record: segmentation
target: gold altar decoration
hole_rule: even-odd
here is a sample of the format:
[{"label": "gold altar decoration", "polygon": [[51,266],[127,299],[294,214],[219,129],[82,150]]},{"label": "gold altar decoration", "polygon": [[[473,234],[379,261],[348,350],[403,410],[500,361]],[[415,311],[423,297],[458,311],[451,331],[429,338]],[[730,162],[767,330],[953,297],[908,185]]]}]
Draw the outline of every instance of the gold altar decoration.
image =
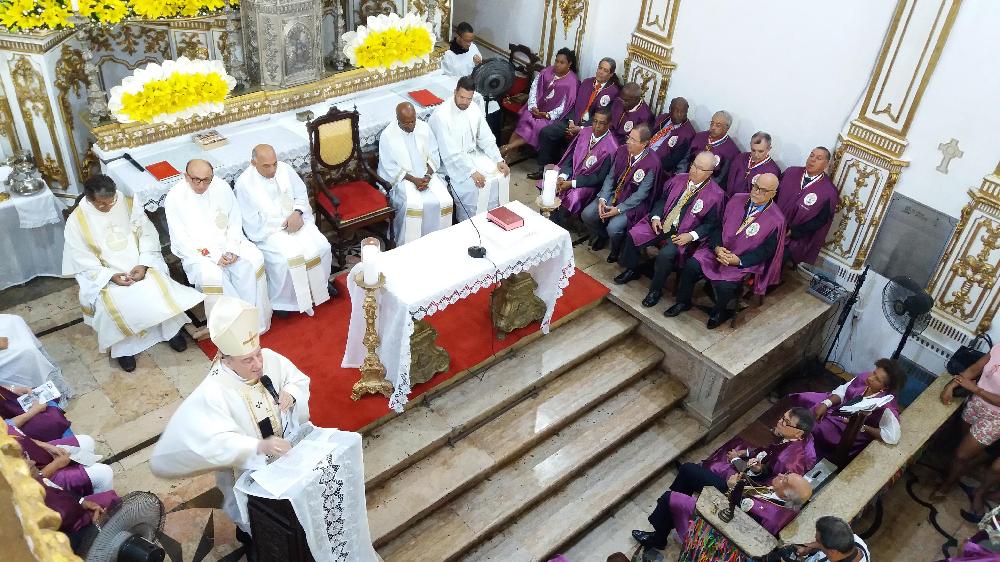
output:
[{"label": "gold altar decoration", "polygon": [[435,343],[438,333],[426,320],[417,320],[414,324],[414,331],[410,341],[411,360],[410,373],[410,383],[414,385],[426,382],[436,374],[447,371],[450,365],[450,357],[447,351]]},{"label": "gold altar decoration", "polygon": [[508,333],[542,319],[546,309],[545,303],[533,293],[538,285],[528,272],[522,272],[509,277],[502,281],[499,287],[495,289],[491,297],[491,310],[493,323],[497,331],[497,339],[504,339]]},{"label": "gold altar decoration", "polygon": [[680,0],[643,0],[637,25],[626,48],[627,53],[622,74],[625,80],[638,83],[643,89],[644,97],[655,114],[660,113],[663,109],[670,78],[676,65],[672,60],[672,40],[680,4]]},{"label": "gold altar decoration", "polygon": [[[31,151],[36,159],[36,165],[46,180],[58,183],[57,189],[65,189],[68,185],[68,178],[59,152],[53,112],[50,105],[44,78],[27,55],[16,55],[8,61],[17,105],[20,106],[21,114],[31,142]],[[39,139],[39,132],[47,132],[49,140],[56,156],[42,149]]]},{"label": "gold altar decoration", "polygon": [[4,433],[0,438],[0,524],[5,560],[36,560],[40,562],[79,562],[80,558],[73,553],[67,536],[58,530],[61,521],[59,515],[45,505],[42,485],[32,477],[19,445],[14,438]]},{"label": "gold altar decoration", "polygon": [[385,380],[385,369],[376,352],[381,342],[376,329],[377,311],[376,292],[385,285],[385,275],[380,272],[378,282],[373,285],[365,285],[363,273],[359,271],[355,277],[355,283],[365,291],[365,295],[362,306],[364,312],[366,326],[363,340],[367,353],[360,369],[361,377],[352,387],[351,399],[357,402],[363,395],[372,394],[382,394],[389,398],[394,390],[391,383]]},{"label": "gold altar decoration", "polygon": [[[579,56],[584,35],[586,30],[587,16],[590,6],[590,0],[546,0],[543,10],[541,35],[539,43],[538,54],[547,66],[553,63],[557,50],[556,42],[559,37],[558,30],[562,28],[561,38],[559,47],[565,46],[572,49]],[[570,34],[575,24],[577,30]]]}]

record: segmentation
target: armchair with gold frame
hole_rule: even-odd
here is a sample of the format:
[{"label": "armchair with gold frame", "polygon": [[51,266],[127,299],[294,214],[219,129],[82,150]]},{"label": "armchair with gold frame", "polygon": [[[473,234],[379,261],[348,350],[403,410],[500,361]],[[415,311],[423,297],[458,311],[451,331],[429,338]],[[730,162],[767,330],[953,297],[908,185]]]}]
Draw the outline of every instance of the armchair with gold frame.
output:
[{"label": "armchair with gold frame", "polygon": [[389,201],[389,192],[392,186],[374,172],[362,153],[359,130],[359,112],[339,110],[334,105],[326,114],[308,122],[307,127],[310,146],[312,179],[318,215],[329,222],[336,234],[334,248],[340,269],[344,268],[347,250],[358,230],[383,222],[387,223],[387,248],[393,247],[395,237],[391,227],[394,213]]}]

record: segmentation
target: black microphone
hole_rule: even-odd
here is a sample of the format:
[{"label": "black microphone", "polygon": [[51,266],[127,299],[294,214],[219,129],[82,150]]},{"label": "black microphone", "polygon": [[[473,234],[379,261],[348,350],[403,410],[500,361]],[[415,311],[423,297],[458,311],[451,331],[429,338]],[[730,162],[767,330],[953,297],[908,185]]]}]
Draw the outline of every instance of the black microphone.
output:
[{"label": "black microphone", "polygon": [[484,258],[486,255],[486,250],[482,245],[482,236],[475,222],[471,220],[473,216],[468,210],[461,198],[456,193],[450,181],[450,176],[446,175],[444,177],[447,190],[454,200],[458,202],[469,219],[476,232],[479,239],[479,245],[470,246],[467,251],[469,256],[475,258]]},{"label": "black microphone", "polygon": [[279,403],[279,396],[269,376],[265,375],[261,377],[260,381],[263,386],[267,391],[274,399],[275,403]]},{"label": "black microphone", "polygon": [[145,167],[144,167],[138,162],[127,152],[122,155],[122,157],[129,162],[141,172],[147,171]]}]

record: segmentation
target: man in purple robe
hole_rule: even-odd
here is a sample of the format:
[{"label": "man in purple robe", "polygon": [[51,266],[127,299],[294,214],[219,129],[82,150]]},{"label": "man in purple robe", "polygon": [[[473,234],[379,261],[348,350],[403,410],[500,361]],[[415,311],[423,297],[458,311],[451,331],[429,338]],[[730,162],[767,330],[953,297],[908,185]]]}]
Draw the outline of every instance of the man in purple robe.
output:
[{"label": "man in purple robe", "polygon": [[759,131],[751,137],[750,150],[740,154],[735,157],[730,167],[726,184],[726,192],[727,198],[738,193],[750,193],[753,178],[762,173],[770,173],[780,178],[781,174],[780,167],[770,158],[771,142],[771,137],[767,132]]},{"label": "man in purple robe", "polygon": [[45,505],[60,515],[59,531],[67,534],[74,552],[78,551],[85,536],[89,534],[91,526],[102,520],[106,511],[119,501],[118,495],[113,491],[108,491],[96,494],[82,496],[64,489],[36,473],[35,477],[45,490],[44,501]]},{"label": "man in purple robe", "polygon": [[668,317],[674,317],[690,309],[695,283],[703,277],[710,280],[716,302],[710,313],[706,328],[714,329],[729,317],[728,304],[737,297],[739,286],[749,276],[756,294],[763,295],[769,287],[779,282],[785,233],[785,221],[780,209],[773,201],[779,178],[769,173],[757,176],[751,194],[736,194],[727,203],[722,219],[722,227],[686,261],[681,274],[676,303],[663,313]]},{"label": "man in purple robe", "polygon": [[596,251],[604,248],[610,240],[612,250],[607,259],[612,263],[617,261],[624,236],[634,224],[647,214],[652,203],[658,195],[655,188],[659,171],[659,159],[648,148],[650,133],[648,124],[642,122],[629,132],[626,144],[616,151],[611,172],[607,176],[596,200],[589,204],[580,215],[594,239],[591,248]]},{"label": "man in purple robe", "polygon": [[629,82],[622,87],[619,98],[612,103],[612,111],[611,130],[619,144],[623,144],[631,131],[640,124],[650,124],[653,115],[648,105],[642,98],[642,92],[640,86],[634,82]]},{"label": "man in purple robe", "polygon": [[713,153],[717,157],[716,168],[713,178],[719,185],[725,189],[729,170],[733,160],[741,151],[728,133],[733,121],[732,115],[728,111],[721,110],[714,113],[710,123],[709,129],[698,133],[692,138],[686,159],[681,161],[678,167],[678,171],[686,169],[697,154],[702,151],[707,150]]},{"label": "man in purple robe", "polygon": [[[603,184],[612,166],[615,154],[619,147],[613,136],[609,133],[610,108],[599,108],[593,115],[592,126],[584,127],[571,143],[558,165],[559,172],[556,192],[562,197],[562,206],[553,213],[553,218],[557,223],[563,221],[566,213],[578,216],[592,201]],[[538,189],[543,188],[541,179],[537,184]]]},{"label": "man in purple robe", "polygon": [[64,437],[69,429],[71,424],[62,409],[55,405],[34,401],[27,411],[23,410],[17,400],[19,396],[30,393],[32,389],[21,386],[4,387],[0,386],[0,416],[28,437],[45,441],[50,441]]},{"label": "man in purple robe", "polygon": [[606,57],[599,62],[595,76],[584,80],[577,89],[576,101],[571,111],[565,113],[563,118],[555,121],[543,128],[539,137],[537,160],[539,167],[537,171],[528,174],[528,179],[536,180],[541,179],[544,166],[556,163],[567,147],[580,133],[582,128],[592,125],[592,117],[601,109],[610,109],[620,90],[620,82],[615,72],[616,64],[615,59]]},{"label": "man in purple robe", "polygon": [[818,459],[813,438],[815,419],[811,411],[803,407],[793,407],[784,413],[771,431],[776,440],[765,447],[756,447],[741,437],[737,436],[727,442],[700,464],[719,477],[726,479],[738,472],[734,462],[746,463],[747,473],[755,482],[769,484],[775,474],[786,473],[805,474],[814,467]]},{"label": "man in purple robe", "polygon": [[579,82],[575,72],[576,64],[576,55],[571,49],[563,48],[558,51],[553,65],[545,68],[536,75],[529,91],[529,99],[520,111],[518,123],[507,144],[499,148],[501,156],[505,158],[513,151],[527,144],[536,150],[539,146],[540,134],[544,127],[559,119],[566,111],[571,109],[576,98]]},{"label": "man in purple robe", "polygon": [[633,226],[624,240],[622,261],[625,270],[614,279],[615,284],[625,284],[639,277],[638,268],[643,249],[653,244],[661,247],[655,260],[654,273],[648,293],[642,302],[643,307],[654,307],[661,297],[663,286],[671,272],[692,253],[697,241],[709,237],[719,227],[721,214],[725,199],[724,192],[711,178],[714,167],[714,156],[708,152],[703,152],[696,157],[688,174],[679,174],[667,181],[661,190],[663,195],[652,205],[651,214]]},{"label": "man in purple robe", "polygon": [[839,196],[837,189],[826,172],[831,159],[831,153],[827,148],[820,146],[813,149],[807,159],[805,167],[789,167],[785,172],[778,189],[777,202],[786,218],[788,230],[785,255],[794,264],[803,263],[814,264],[823,245],[832,222]]},{"label": "man in purple robe", "polygon": [[[688,119],[689,104],[684,97],[676,97],[671,100],[667,113],[661,114],[655,119],[652,129],[653,133],[650,142],[650,148],[656,152],[661,161],[661,169],[664,174],[672,173],[689,152],[691,142],[696,133],[693,126]],[[664,180],[669,179],[663,176]]]},{"label": "man in purple robe", "polygon": [[[752,503],[747,513],[770,533],[775,535],[795,518],[802,506],[812,495],[811,485],[800,474],[790,473],[777,475],[770,486],[747,486],[744,492],[744,498],[750,499]],[[679,537],[684,537],[695,512],[696,502],[694,495],[700,493],[701,487],[693,491],[676,490],[672,484],[671,489],[658,498],[656,506],[648,519],[654,531],[633,530],[632,535],[642,546],[658,549],[665,548],[671,530],[675,528]],[[727,481],[720,479],[703,484],[715,487],[725,494],[736,482],[737,474]],[[690,466],[699,466],[686,464],[681,466],[681,471]]]}]

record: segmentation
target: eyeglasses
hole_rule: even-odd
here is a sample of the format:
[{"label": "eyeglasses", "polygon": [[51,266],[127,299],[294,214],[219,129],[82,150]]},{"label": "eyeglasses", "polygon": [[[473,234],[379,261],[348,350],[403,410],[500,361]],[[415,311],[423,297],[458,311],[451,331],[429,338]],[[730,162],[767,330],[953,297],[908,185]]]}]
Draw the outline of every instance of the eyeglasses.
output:
[{"label": "eyeglasses", "polygon": [[194,176],[188,175],[188,179],[195,185],[207,185],[213,180],[214,176],[212,176],[205,178],[199,178]]},{"label": "eyeglasses", "polygon": [[632,137],[627,137],[625,142],[636,144],[642,144],[644,141],[639,140]]},{"label": "eyeglasses", "polygon": [[797,426],[797,422],[794,422],[786,415],[779,419],[778,424],[794,429],[801,430],[801,428]]},{"label": "eyeglasses", "polygon": [[117,193],[110,200],[106,198],[98,199],[97,198],[89,199],[92,205],[99,211],[106,212],[112,208],[113,208],[117,201],[118,197]]},{"label": "eyeglasses", "polygon": [[766,189],[762,188],[755,184],[754,184],[752,188],[753,191],[761,193],[766,193],[773,192],[777,190],[777,188],[771,189]]},{"label": "eyeglasses", "polygon": [[714,172],[714,168],[710,169],[706,169],[696,165],[697,164],[692,164],[692,168],[694,168],[703,172]]}]

